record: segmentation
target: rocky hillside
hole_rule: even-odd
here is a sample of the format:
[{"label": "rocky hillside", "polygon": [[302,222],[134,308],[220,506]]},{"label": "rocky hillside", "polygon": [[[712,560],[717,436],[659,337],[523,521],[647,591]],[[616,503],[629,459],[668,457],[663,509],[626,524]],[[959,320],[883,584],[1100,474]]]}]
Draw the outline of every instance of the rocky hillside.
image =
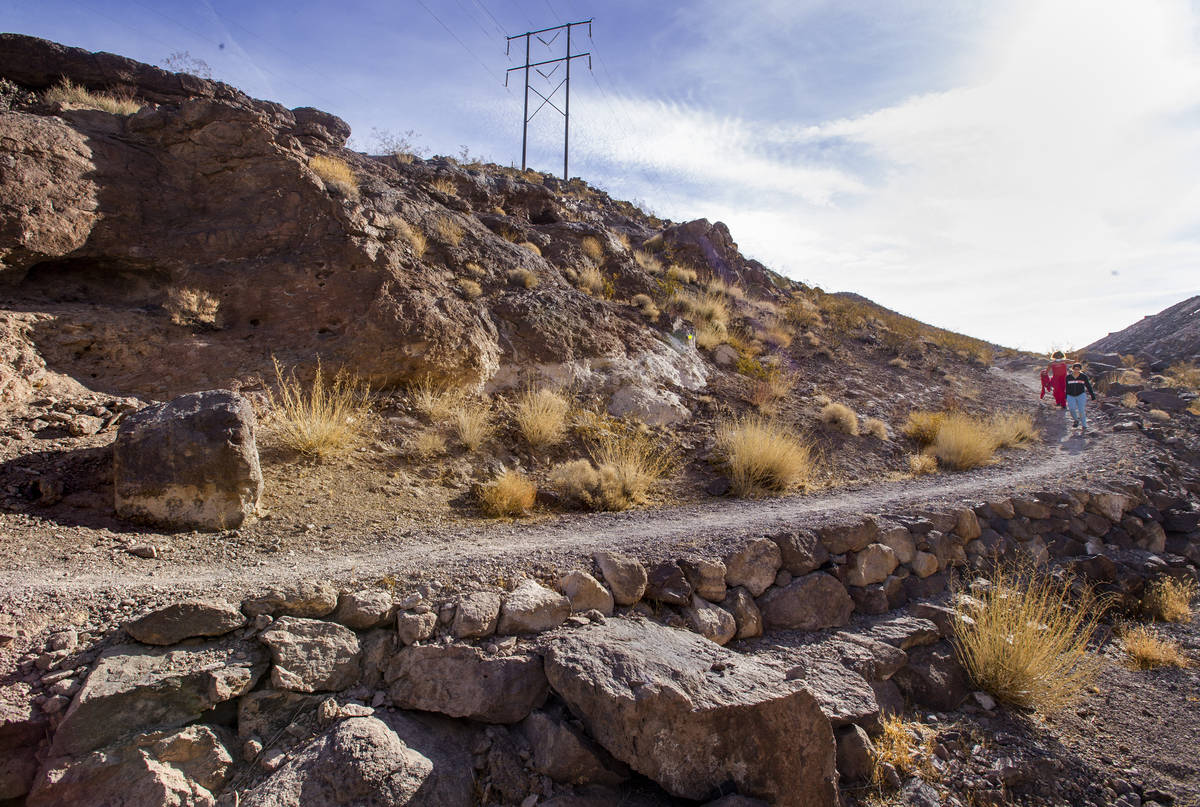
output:
[{"label": "rocky hillside", "polygon": [[1132,354],[1149,360],[1151,364],[1160,362],[1165,365],[1177,362],[1195,361],[1200,358],[1200,294],[1182,301],[1154,315],[1148,315],[1138,322],[1122,330],[1112,333],[1088,346],[1085,350],[1100,353]]}]

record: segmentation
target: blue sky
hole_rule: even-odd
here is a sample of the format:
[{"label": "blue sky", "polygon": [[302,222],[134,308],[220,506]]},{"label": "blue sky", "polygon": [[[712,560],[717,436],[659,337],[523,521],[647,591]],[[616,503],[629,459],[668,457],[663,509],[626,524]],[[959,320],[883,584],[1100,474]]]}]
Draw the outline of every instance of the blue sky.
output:
[{"label": "blue sky", "polygon": [[[745,253],[792,277],[833,290],[851,290],[923,320],[1009,345],[1037,349],[1082,346],[1200,290],[1200,5],[1184,0],[1015,0],[1008,1],[706,0],[675,4],[611,0],[348,0],[342,3],[114,0],[17,0],[2,22],[6,29],[158,63],[177,50],[209,63],[214,75],[258,97],[333,111],[353,125],[353,146],[374,151],[373,131],[416,131],[418,144],[435,153],[469,152],[507,165],[520,162],[521,81],[517,73],[505,88],[502,74],[522,56],[505,57],[504,36],[594,16],[591,40],[578,28],[572,45],[595,53],[590,73],[581,59],[573,67],[571,173],[677,221],[700,217],[726,221]],[[530,166],[561,172],[561,118],[544,108],[531,125]],[[534,42],[534,59],[562,55],[562,37],[549,48]]]}]

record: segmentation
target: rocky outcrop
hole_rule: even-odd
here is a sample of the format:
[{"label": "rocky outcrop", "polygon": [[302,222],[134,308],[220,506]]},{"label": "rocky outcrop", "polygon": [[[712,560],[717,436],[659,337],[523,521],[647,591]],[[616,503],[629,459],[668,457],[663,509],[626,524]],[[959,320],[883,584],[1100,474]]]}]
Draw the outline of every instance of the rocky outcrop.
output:
[{"label": "rocky outcrop", "polygon": [[546,680],[541,658],[531,654],[505,656],[489,655],[469,645],[427,646],[413,645],[398,652],[389,663],[385,677],[391,702],[399,708],[416,709],[492,723],[517,723],[543,703],[547,695]]},{"label": "rocky outcrop", "polygon": [[230,391],[216,390],[185,395],[167,404],[148,407],[129,416],[121,423],[114,448],[113,471],[117,514],[123,518],[172,528],[231,529],[256,516],[263,484],[255,438],[256,419],[248,400]]},{"label": "rocky outcrop", "polygon": [[1148,315],[1141,320],[1118,332],[1111,333],[1088,346],[1085,350],[1099,353],[1130,354],[1165,363],[1180,361],[1193,361],[1200,357],[1200,294],[1175,304],[1153,315]]},{"label": "rocky outcrop", "polygon": [[174,727],[195,720],[208,709],[239,696],[250,690],[267,669],[266,651],[255,643],[234,640],[199,645],[152,648],[135,645],[117,645],[101,654],[83,686],[75,696],[54,737],[53,750],[57,755],[74,755],[103,746],[129,733],[153,727]]},{"label": "rocky outcrop", "polygon": [[304,807],[316,804],[333,806],[367,804],[389,807],[430,803],[417,797],[433,769],[433,763],[418,752],[410,748],[383,722],[373,717],[360,717],[343,720],[296,752],[287,763],[239,801],[248,807]]},{"label": "rocky outcrop", "polygon": [[188,638],[222,636],[244,625],[247,619],[239,610],[224,603],[199,600],[186,600],[149,613],[125,625],[126,632],[138,642],[155,645],[171,645]]},{"label": "rocky outcrop", "polygon": [[645,621],[620,620],[558,635],[547,643],[546,672],[552,687],[582,719],[590,734],[614,756],[678,796],[702,800],[724,782],[733,781],[741,793],[765,799],[776,805],[836,805],[833,732],[811,693],[801,685],[783,680],[778,671],[725,651],[696,635],[670,630]]}]

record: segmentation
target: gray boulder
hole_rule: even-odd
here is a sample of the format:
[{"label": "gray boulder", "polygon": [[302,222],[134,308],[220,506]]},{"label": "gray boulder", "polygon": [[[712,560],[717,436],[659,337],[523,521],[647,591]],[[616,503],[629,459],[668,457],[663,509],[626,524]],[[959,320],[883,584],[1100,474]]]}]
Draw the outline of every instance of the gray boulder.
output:
[{"label": "gray boulder", "polygon": [[617,605],[633,605],[641,599],[645,592],[648,581],[646,568],[637,560],[617,553],[602,551],[594,554],[594,558],[610,590]]},{"label": "gray boulder", "polygon": [[337,805],[371,805],[375,807],[399,807],[425,803],[416,797],[435,767],[428,758],[406,745],[388,725],[375,717],[356,717],[343,720],[293,754],[286,763],[238,800],[245,807],[333,807]]},{"label": "gray boulder", "polygon": [[155,648],[138,645],[118,645],[104,651],[65,715],[53,740],[52,755],[80,754],[110,744],[124,735],[154,728],[172,728],[196,720],[204,712],[220,703],[237,697],[252,689],[267,668],[267,651],[256,643],[241,641],[225,641],[191,646]]},{"label": "gray boulder", "polygon": [[726,573],[725,580],[728,587],[743,586],[756,598],[773,584],[782,563],[780,547],[772,540],[765,538],[750,540],[742,549],[731,554],[725,558]]},{"label": "gray boulder", "polygon": [[273,687],[300,692],[336,691],[352,686],[358,679],[361,672],[361,651],[358,638],[354,632],[337,623],[293,617],[281,617],[258,637],[270,650],[274,664],[271,677]]},{"label": "gray boulder", "polygon": [[758,599],[765,630],[788,629],[813,631],[847,624],[854,607],[853,601],[842,584],[831,575],[821,572],[814,572],[796,579],[786,586],[773,589]]},{"label": "gray boulder", "polygon": [[393,597],[389,592],[381,589],[365,589],[341,594],[333,618],[342,625],[355,630],[363,630],[379,627],[389,620],[394,611]]},{"label": "gray boulder", "polygon": [[794,576],[805,575],[821,567],[829,558],[828,550],[815,533],[809,530],[795,530],[773,535],[772,539],[778,546],[781,552],[782,567]]},{"label": "gray boulder", "polygon": [[502,601],[501,595],[494,592],[480,591],[466,594],[459,599],[451,627],[451,633],[456,639],[475,638],[483,638],[495,634]]},{"label": "gray boulder", "polygon": [[560,578],[560,588],[570,602],[572,612],[584,612],[595,610],[606,616],[611,616],[614,608],[613,595],[592,575],[582,571],[573,571]]},{"label": "gray boulder", "polygon": [[541,658],[535,654],[485,655],[480,649],[467,645],[415,645],[404,648],[393,657],[385,674],[391,702],[401,708],[437,712],[454,717],[464,717],[488,723],[517,723],[542,704],[547,696],[547,684]]},{"label": "gray boulder", "polygon": [[497,632],[507,635],[542,632],[559,626],[570,616],[571,608],[568,598],[547,588],[536,581],[527,579],[521,582],[513,591],[506,595],[500,611]]},{"label": "gray boulder", "polygon": [[520,729],[530,748],[532,769],[562,784],[590,784],[617,786],[629,778],[628,768],[614,759],[576,727],[557,716],[546,712],[535,711],[520,724]]},{"label": "gray boulder", "polygon": [[707,559],[693,558],[688,558],[680,561],[680,566],[688,582],[692,586],[694,593],[712,602],[720,602],[725,598],[727,590],[725,579],[726,569],[722,562]]},{"label": "gray boulder", "polygon": [[221,636],[243,626],[246,622],[245,616],[237,609],[224,603],[196,600],[188,600],[156,610],[126,624],[123,629],[134,639],[145,644],[162,645],[176,644],[187,638]]},{"label": "gray boulder", "polygon": [[682,616],[692,630],[719,645],[725,645],[737,634],[738,628],[735,618],[731,613],[697,595],[692,595],[689,605],[681,609]]},{"label": "gray boulder", "polygon": [[552,687],[584,723],[590,734],[614,756],[677,796],[700,800],[724,783],[733,782],[739,792],[785,807],[835,805],[837,798],[832,729],[813,695],[801,683],[785,681],[777,668],[724,649],[696,635],[642,620],[618,619],[553,636],[547,643],[546,671]]},{"label": "gray boulder", "polygon": [[242,604],[242,611],[251,617],[266,614],[272,616],[291,616],[311,618],[320,618],[329,615],[337,608],[339,597],[337,590],[327,583],[317,583],[304,581],[269,590],[260,595],[246,599]]},{"label": "gray boulder", "polygon": [[56,807],[63,804],[78,807],[144,807],[148,805],[178,805],[182,807],[212,807],[232,770],[233,760],[223,730],[203,725],[193,725],[177,731],[145,733],[121,743],[77,757],[62,757],[48,760],[27,801],[28,807]]},{"label": "gray boulder", "polygon": [[173,528],[218,530],[238,527],[256,514],[263,484],[255,440],[256,419],[248,400],[229,390],[214,390],[185,395],[168,403],[147,407],[124,418],[114,444],[113,465],[116,513],[121,518]]},{"label": "gray boulder", "polygon": [[947,711],[953,711],[965,700],[970,691],[968,676],[958,660],[952,646],[943,641],[933,645],[923,646],[909,650],[909,663],[895,673],[891,678],[910,701],[924,707]]}]

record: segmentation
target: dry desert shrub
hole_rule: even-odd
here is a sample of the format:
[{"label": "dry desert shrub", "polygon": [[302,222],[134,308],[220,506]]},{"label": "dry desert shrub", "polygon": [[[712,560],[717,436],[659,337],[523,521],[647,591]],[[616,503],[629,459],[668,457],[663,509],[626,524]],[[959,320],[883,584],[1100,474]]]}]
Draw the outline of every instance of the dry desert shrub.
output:
[{"label": "dry desert shrub", "polygon": [[638,308],[643,315],[652,320],[657,320],[661,313],[652,298],[646,294],[636,294],[630,301],[631,304]]},{"label": "dry desert shrub", "polygon": [[579,270],[577,274],[577,285],[579,289],[590,295],[595,295],[601,293],[604,289],[605,281],[603,275],[597,267],[589,265]]},{"label": "dry desert shrub", "polygon": [[956,599],[955,618],[956,650],[975,687],[988,691],[1000,701],[1045,714],[1055,712],[1070,704],[1091,685],[1100,667],[1097,657],[1088,653],[1088,643],[1106,607],[1086,587],[1079,596],[1073,595],[1070,581],[1059,580],[1035,572],[998,568],[990,576],[988,584],[970,597],[960,596]]},{"label": "dry desert shrub", "polygon": [[470,451],[475,451],[491,437],[493,431],[491,407],[486,404],[477,402],[466,402],[453,409],[450,414],[450,421],[460,442]]},{"label": "dry desert shrub", "polygon": [[427,240],[424,234],[410,225],[407,221],[398,217],[392,217],[390,224],[397,234],[408,242],[418,258],[423,256],[427,248]]},{"label": "dry desert shrub", "polygon": [[408,393],[412,405],[423,415],[435,422],[443,421],[461,405],[462,391],[447,382],[435,380],[430,375],[409,384]]},{"label": "dry desert shrub", "polygon": [[729,311],[726,301],[722,296],[713,294],[699,294],[695,292],[686,290],[678,290],[668,299],[668,306],[673,309],[679,311],[689,318],[698,326],[702,324],[708,324],[723,331],[727,329],[729,318]]},{"label": "dry desert shrub", "polygon": [[738,285],[729,283],[720,278],[713,278],[704,286],[709,293],[725,296],[737,300],[741,300],[745,298],[745,291]]},{"label": "dry desert shrub", "polygon": [[581,248],[586,256],[590,259],[596,262],[601,262],[604,257],[604,249],[599,239],[593,236],[586,236],[581,239]]},{"label": "dry desert shrub", "polygon": [[336,190],[344,196],[352,199],[357,198],[359,194],[357,178],[349,165],[344,161],[338,158],[326,155],[316,155],[309,159],[309,166],[323,181],[327,187]]},{"label": "dry desert shrub", "polygon": [[808,484],[813,474],[815,464],[812,449],[808,443],[794,435],[790,429],[781,423],[758,416],[727,420],[719,425],[717,431],[717,446],[728,467],[733,492],[739,496],[778,495]]},{"label": "dry desert shrub", "polygon": [[442,455],[446,450],[446,441],[442,434],[434,429],[427,429],[420,432],[413,440],[413,452],[422,459],[426,459]]},{"label": "dry desert shrub", "polygon": [[557,391],[546,388],[531,388],[521,393],[514,405],[514,418],[519,431],[530,447],[538,448],[554,445],[564,440],[567,429],[567,417],[570,411],[570,403],[564,395]]},{"label": "dry desert shrub", "polygon": [[824,322],[819,309],[812,301],[804,297],[799,297],[788,304],[785,313],[787,320],[797,327],[816,328],[824,327]]},{"label": "dry desert shrub", "polygon": [[519,245],[536,255],[541,256],[542,254],[541,250],[538,245],[530,241],[522,241]]},{"label": "dry desert shrub", "polygon": [[536,485],[520,472],[509,470],[500,474],[491,482],[480,487],[479,496],[484,511],[494,517],[516,517],[524,514],[532,508],[536,497]]},{"label": "dry desert shrub", "polygon": [[457,187],[453,181],[446,177],[437,177],[430,182],[430,188],[446,195],[457,195]]},{"label": "dry desert shrub", "polygon": [[823,423],[833,426],[840,431],[849,435],[857,435],[859,431],[858,419],[854,411],[844,404],[831,402],[825,405],[820,414],[820,418]]},{"label": "dry desert shrub", "polygon": [[937,458],[929,454],[922,453],[909,455],[908,460],[910,473],[915,476],[927,475],[937,473],[938,469],[938,465]]},{"label": "dry desert shrub", "polygon": [[863,422],[862,429],[862,433],[866,435],[874,437],[879,440],[886,442],[889,438],[888,429],[886,423],[880,419],[876,418],[868,418]]},{"label": "dry desert shrub", "polygon": [[935,739],[933,735],[924,736],[924,727],[917,723],[908,724],[898,715],[892,714],[881,719],[882,728],[878,735],[871,739],[874,748],[872,782],[877,787],[881,788],[887,785],[883,775],[884,765],[891,765],[903,778],[918,775],[927,780],[934,781],[938,776],[932,764]]},{"label": "dry desert shrub", "polygon": [[696,270],[676,264],[672,264],[666,271],[666,280],[687,284],[695,283],[697,280],[697,275]]},{"label": "dry desert shrub", "polygon": [[945,417],[938,430],[930,451],[938,460],[940,465],[949,467],[956,470],[966,470],[982,466],[992,462],[997,447],[996,440],[991,428],[991,424],[962,413],[950,413]]},{"label": "dry desert shrub", "polygon": [[1167,383],[1171,386],[1189,389],[1200,390],[1200,367],[1194,362],[1179,362],[1170,366],[1165,373]]},{"label": "dry desert shrub", "polygon": [[297,378],[293,369],[286,372],[273,356],[277,392],[267,391],[274,430],[284,445],[306,455],[324,459],[349,449],[362,435],[370,412],[369,386],[345,370],[340,370],[330,379],[318,361],[311,384],[306,385]]},{"label": "dry desert shrub", "polygon": [[697,346],[703,349],[712,349],[724,343],[728,340],[729,335],[722,323],[705,321],[696,322],[694,333]]},{"label": "dry desert shrub", "polygon": [[459,224],[451,218],[446,216],[441,216],[435,222],[434,228],[439,239],[451,246],[458,246],[461,242],[463,234],[463,230]]},{"label": "dry desert shrub", "polygon": [[1171,420],[1171,417],[1169,413],[1160,409],[1151,409],[1148,414],[1148,417],[1153,420],[1160,422],[1167,422]]},{"label": "dry desert shrub", "polygon": [[662,273],[664,268],[661,261],[655,256],[647,252],[640,250],[635,250],[633,254],[635,261],[643,270],[652,275],[658,275]]},{"label": "dry desert shrub", "polygon": [[753,379],[746,400],[762,412],[769,412],[774,409],[777,402],[788,397],[795,387],[795,377],[775,367],[766,370],[762,377]]},{"label": "dry desert shrub", "polygon": [[1149,669],[1163,666],[1188,667],[1188,658],[1182,654],[1179,642],[1164,638],[1148,626],[1123,626],[1120,631],[1121,638],[1132,666],[1138,669]]},{"label": "dry desert shrub", "polygon": [[214,324],[219,306],[219,300],[207,291],[191,288],[174,288],[168,291],[167,300],[164,306],[174,324],[185,326]]},{"label": "dry desert shrub", "polygon": [[900,369],[909,369],[909,363],[902,357],[898,356],[888,361],[888,365]]},{"label": "dry desert shrub", "polygon": [[901,430],[906,435],[922,446],[927,446],[933,443],[942,424],[946,417],[946,413],[916,410],[911,412]]},{"label": "dry desert shrub", "polygon": [[761,341],[778,348],[784,349],[790,346],[793,340],[792,334],[779,320],[770,320],[765,326],[759,329],[756,333],[757,338]]},{"label": "dry desert shrub", "polygon": [[1120,399],[1120,403],[1123,407],[1130,408],[1138,408],[1139,400],[1135,392],[1125,392]]},{"label": "dry desert shrub", "polygon": [[1194,415],[1200,416],[1200,397],[1192,401],[1187,408],[1187,412]]},{"label": "dry desert shrub", "polygon": [[1146,613],[1153,619],[1169,622],[1185,622],[1191,619],[1191,602],[1197,595],[1197,585],[1195,580],[1160,577],[1151,584],[1143,598],[1142,605]]},{"label": "dry desert shrub", "polygon": [[526,268],[512,269],[506,274],[510,284],[520,286],[529,289],[535,288],[538,284],[538,276],[532,271]]},{"label": "dry desert shrub", "polygon": [[459,278],[458,283],[459,289],[467,299],[476,299],[482,295],[482,288],[479,283],[468,278]]},{"label": "dry desert shrub", "polygon": [[668,473],[671,458],[647,437],[640,435],[608,435],[602,437],[592,450],[592,461],[578,460],[562,464],[555,468],[551,476],[552,483],[569,501],[597,510],[620,511],[643,503],[651,489]]},{"label": "dry desert shrub", "polygon": [[117,115],[129,115],[137,112],[142,105],[130,95],[122,95],[91,92],[84,87],[72,83],[69,79],[63,78],[60,82],[46,91],[43,97],[47,103],[66,103],[102,111]]},{"label": "dry desert shrub", "polygon": [[463,270],[474,278],[478,279],[483,278],[486,274],[486,270],[477,263],[475,262],[468,262],[463,265]]},{"label": "dry desert shrub", "polygon": [[1032,416],[1026,413],[1001,413],[993,416],[990,424],[992,433],[998,448],[1016,447],[1025,449],[1040,440],[1040,434],[1034,424]]}]

